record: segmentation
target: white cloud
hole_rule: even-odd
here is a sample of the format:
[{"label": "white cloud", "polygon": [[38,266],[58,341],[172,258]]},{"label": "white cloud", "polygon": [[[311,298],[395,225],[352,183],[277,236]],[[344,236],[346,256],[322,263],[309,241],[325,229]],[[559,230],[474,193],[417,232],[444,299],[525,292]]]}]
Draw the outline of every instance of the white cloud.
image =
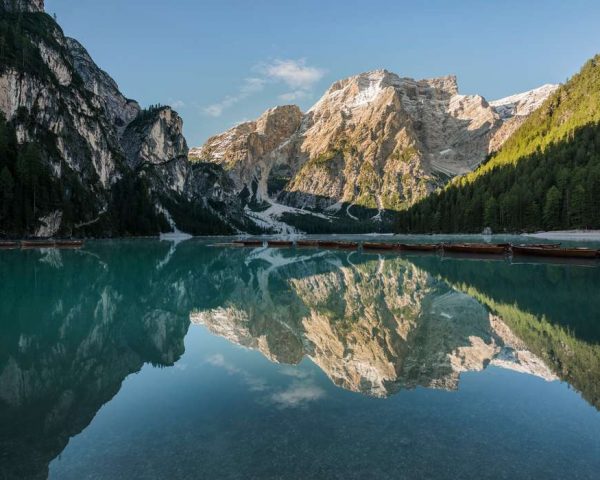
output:
[{"label": "white cloud", "polygon": [[214,117],[218,117],[222,115],[223,111],[231,107],[249,96],[262,90],[266,82],[264,78],[251,77],[245,79],[237,94],[232,96],[227,96],[221,101],[208,106],[203,109],[204,113]]},{"label": "white cloud", "polygon": [[225,357],[221,354],[214,354],[206,359],[206,363],[207,363],[215,367],[224,369],[229,375],[238,375],[247,385],[251,391],[263,391],[268,388],[265,380],[255,376],[237,367],[225,359]]},{"label": "white cloud", "polygon": [[271,396],[271,400],[280,408],[294,408],[304,406],[306,403],[318,400],[325,396],[324,390],[317,386],[311,383],[302,383],[298,382],[293,384],[285,390],[275,393]]},{"label": "white cloud", "polygon": [[286,387],[282,389],[272,386],[264,379],[234,365],[221,354],[217,353],[206,358],[205,363],[217,368],[223,369],[227,374],[241,379],[247,386],[250,391],[262,393],[256,400],[269,405],[274,405],[278,408],[300,408],[306,406],[309,402],[313,402],[325,397],[326,393],[323,389],[316,385],[311,377],[310,372],[296,367],[285,366],[281,368],[280,373],[287,377],[292,377],[291,383]]},{"label": "white cloud", "polygon": [[306,91],[302,90],[297,90],[289,92],[279,95],[278,98],[283,101],[290,102],[304,99],[310,97],[310,93]]},{"label": "white cloud", "polygon": [[222,101],[208,106],[203,109],[204,113],[214,117],[218,117],[222,115],[223,111],[229,108],[241,100],[241,98],[228,96],[223,99]]},{"label": "white cloud", "polygon": [[246,78],[244,83],[240,90],[243,93],[251,94],[262,90],[266,82],[265,78],[251,77],[250,78]]},{"label": "white cloud", "polygon": [[295,89],[305,90],[309,89],[322,78],[325,72],[319,68],[308,66],[303,58],[299,60],[276,60],[270,64],[264,65],[264,70],[267,77],[285,82],[290,88]]},{"label": "white cloud", "polygon": [[269,63],[258,64],[255,69],[260,75],[246,78],[236,94],[226,96],[220,101],[205,107],[201,110],[209,116],[218,117],[226,110],[243,100],[258,92],[262,91],[267,83],[283,83],[292,90],[279,96],[280,100],[289,102],[306,98],[310,96],[310,90],[323,76],[325,71],[315,67],[307,65],[305,59],[298,60],[275,60]]},{"label": "white cloud", "polygon": [[169,102],[172,108],[176,109],[185,107],[185,102],[181,100],[174,100]]}]

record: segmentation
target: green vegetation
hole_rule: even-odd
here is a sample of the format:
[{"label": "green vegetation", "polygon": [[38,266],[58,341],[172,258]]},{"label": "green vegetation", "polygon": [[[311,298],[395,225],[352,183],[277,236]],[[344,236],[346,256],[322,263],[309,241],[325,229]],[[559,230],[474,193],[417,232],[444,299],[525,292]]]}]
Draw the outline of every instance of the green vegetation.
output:
[{"label": "green vegetation", "polygon": [[[281,221],[293,226],[303,232],[310,234],[354,234],[378,232],[384,232],[389,231],[389,224],[383,222],[375,221],[370,219],[354,220],[347,217],[341,218],[333,217],[326,219],[319,216],[307,214],[295,214],[286,212],[281,215]],[[371,210],[371,216],[376,213]]]},{"label": "green vegetation", "polygon": [[600,309],[600,297],[597,293],[598,270],[567,265],[533,264],[510,264],[503,261],[474,261],[452,258],[441,261],[434,257],[411,257],[411,262],[431,275],[476,299],[505,322],[514,334],[524,342],[528,349],[544,360],[554,373],[577,388],[587,400],[595,406],[600,407],[600,324],[597,320]]},{"label": "green vegetation", "polygon": [[538,317],[527,312],[520,310],[517,306],[498,302],[474,289],[465,285],[455,286],[485,305],[494,313],[497,314],[526,345],[528,349],[544,360],[548,365],[562,380],[566,380],[578,390],[586,400],[596,407],[600,407],[600,346],[582,341],[576,337],[572,333],[558,325],[553,324],[544,317]]},{"label": "green vegetation", "polygon": [[111,223],[115,233],[121,236],[136,235],[149,235],[172,230],[165,216],[156,213],[146,177],[130,170],[113,188],[110,216],[113,218]]},{"label": "green vegetation", "polygon": [[477,232],[488,226],[495,231],[527,231],[543,229],[582,228],[600,228],[600,55],[585,63],[581,71],[555,92],[540,109],[533,113],[506,143],[498,153],[472,173],[455,179],[442,190],[423,200],[399,216],[398,230],[409,232]]},{"label": "green vegetation", "polygon": [[160,104],[150,105],[149,107],[142,110],[139,113],[131,123],[127,127],[127,129],[138,129],[144,126],[150,122],[155,120],[159,112],[167,107]]},{"label": "green vegetation", "polygon": [[5,120],[4,116],[0,112],[0,223],[2,229],[0,235],[16,230],[21,230],[34,223],[36,218],[52,210],[63,203],[64,199],[58,183],[52,180],[51,176],[42,160],[42,153],[38,144],[33,143],[18,145],[14,127]]}]

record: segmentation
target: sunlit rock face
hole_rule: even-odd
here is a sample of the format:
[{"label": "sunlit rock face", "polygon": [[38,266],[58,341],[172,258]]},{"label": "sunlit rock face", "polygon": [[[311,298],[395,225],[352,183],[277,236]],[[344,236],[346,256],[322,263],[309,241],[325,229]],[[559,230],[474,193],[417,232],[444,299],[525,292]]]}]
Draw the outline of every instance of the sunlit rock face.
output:
[{"label": "sunlit rock face", "polygon": [[552,85],[489,103],[481,95],[464,95],[459,93],[456,77],[452,76],[421,80],[405,78],[384,70],[375,70],[335,82],[312,108],[302,115],[296,106],[277,107],[266,112],[256,121],[246,122],[211,138],[203,146],[190,150],[190,158],[223,165],[235,181],[236,189],[258,201],[275,200],[297,208],[312,209],[333,214],[351,215],[341,208],[356,205],[381,212],[406,208],[452,177],[470,171],[501,145],[523,120],[541,104],[556,87]]},{"label": "sunlit rock face", "polygon": [[458,388],[460,373],[468,371],[479,371],[491,364],[537,375],[549,380],[555,378],[542,361],[531,354],[506,325],[470,296],[455,291],[407,261],[399,258],[364,257],[358,262],[343,261],[337,256],[320,253],[301,257],[287,257],[276,250],[256,250],[250,257],[250,279],[240,278],[220,307],[191,313],[191,320],[236,343],[260,351],[272,361],[296,364],[306,355],[340,387],[374,396],[384,397],[401,389],[419,386],[452,390]]}]

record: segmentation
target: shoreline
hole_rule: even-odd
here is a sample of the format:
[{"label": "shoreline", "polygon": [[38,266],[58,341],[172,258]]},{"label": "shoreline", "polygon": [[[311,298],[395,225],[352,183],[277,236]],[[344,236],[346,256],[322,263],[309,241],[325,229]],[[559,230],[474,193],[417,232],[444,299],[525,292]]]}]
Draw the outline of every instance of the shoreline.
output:
[{"label": "shoreline", "polygon": [[521,234],[524,236],[535,238],[554,240],[577,241],[593,241],[600,242],[600,230],[565,230],[561,231],[555,231],[539,232],[528,234]]}]

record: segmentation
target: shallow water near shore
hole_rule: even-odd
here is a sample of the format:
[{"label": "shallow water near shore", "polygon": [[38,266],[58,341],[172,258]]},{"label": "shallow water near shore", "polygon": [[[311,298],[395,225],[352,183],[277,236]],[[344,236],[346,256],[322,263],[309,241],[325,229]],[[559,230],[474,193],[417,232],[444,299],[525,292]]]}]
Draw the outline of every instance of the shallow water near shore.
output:
[{"label": "shallow water near shore", "polygon": [[[599,263],[514,262],[502,256],[488,258],[291,248],[272,249],[217,246],[230,238],[209,238],[174,242],[145,239],[88,242],[82,250],[41,249],[0,252],[0,478],[112,479],[121,478],[345,478],[557,478],[596,479],[600,464],[600,269]],[[379,237],[383,241],[430,241],[433,237]],[[525,243],[525,237],[493,237],[491,241]],[[451,237],[479,241],[481,236]]]}]

